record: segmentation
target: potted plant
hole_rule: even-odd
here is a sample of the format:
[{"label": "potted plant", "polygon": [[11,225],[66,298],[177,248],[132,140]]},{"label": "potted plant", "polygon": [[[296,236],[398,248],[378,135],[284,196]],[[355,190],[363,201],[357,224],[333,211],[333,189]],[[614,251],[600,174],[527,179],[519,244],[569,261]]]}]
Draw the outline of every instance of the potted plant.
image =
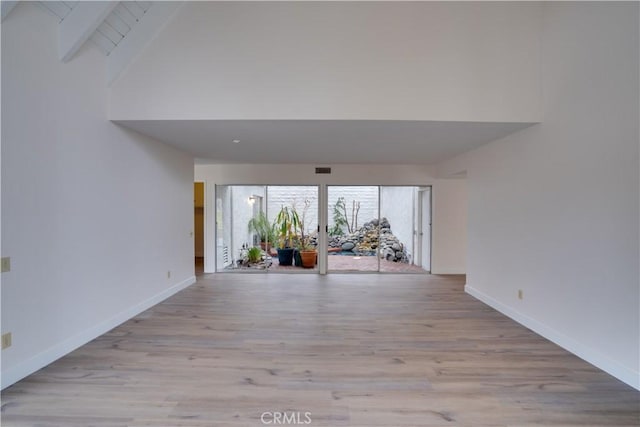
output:
[{"label": "potted plant", "polygon": [[292,265],[294,250],[293,244],[294,240],[297,236],[296,231],[299,227],[300,221],[297,212],[289,207],[283,206],[277,216],[275,222],[278,239],[278,260],[280,265],[288,266]]},{"label": "potted plant", "polygon": [[269,254],[271,249],[271,245],[276,241],[276,225],[269,222],[265,213],[266,212],[259,212],[257,216],[249,220],[248,225],[248,232],[257,234],[260,241],[261,248]]},{"label": "potted plant", "polygon": [[305,221],[307,212],[311,204],[309,200],[304,200],[304,207],[302,211],[302,215],[300,216],[299,227],[300,234],[299,235],[297,257],[299,257],[299,264],[295,264],[306,268],[312,268],[316,265],[317,259],[317,252],[311,244],[310,236],[305,231]]},{"label": "potted plant", "polygon": [[317,251],[310,243],[310,239],[307,235],[306,237],[303,236],[301,240],[300,255],[302,267],[307,268],[312,268],[316,265],[317,259]]},{"label": "potted plant", "polygon": [[248,260],[250,264],[254,264],[259,263],[262,257],[262,252],[260,248],[258,247],[253,247],[248,250],[247,254]]}]

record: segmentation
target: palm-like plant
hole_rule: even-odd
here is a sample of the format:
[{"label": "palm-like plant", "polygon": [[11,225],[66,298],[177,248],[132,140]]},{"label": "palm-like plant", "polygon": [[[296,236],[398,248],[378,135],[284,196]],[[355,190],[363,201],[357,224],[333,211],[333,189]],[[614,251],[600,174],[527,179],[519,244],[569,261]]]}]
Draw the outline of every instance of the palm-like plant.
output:
[{"label": "palm-like plant", "polygon": [[269,243],[274,243],[276,238],[277,233],[276,228],[276,223],[272,224],[269,222],[265,212],[259,212],[257,216],[249,220],[248,225],[248,229],[249,233],[255,233],[259,236],[260,241],[266,245]]},{"label": "palm-like plant", "polygon": [[297,237],[296,230],[298,230],[300,226],[300,219],[295,209],[284,206],[283,205],[276,218],[275,222],[279,240],[279,247],[282,249],[289,247],[293,247],[293,240]]}]

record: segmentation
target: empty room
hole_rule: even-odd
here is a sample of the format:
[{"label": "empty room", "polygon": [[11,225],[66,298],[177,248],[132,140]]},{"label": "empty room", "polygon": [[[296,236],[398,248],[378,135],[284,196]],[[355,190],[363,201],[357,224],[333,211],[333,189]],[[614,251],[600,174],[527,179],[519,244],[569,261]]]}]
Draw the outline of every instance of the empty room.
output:
[{"label": "empty room", "polygon": [[193,427],[295,425],[326,426],[640,426],[640,2],[279,1],[2,1],[1,48],[1,426]]}]

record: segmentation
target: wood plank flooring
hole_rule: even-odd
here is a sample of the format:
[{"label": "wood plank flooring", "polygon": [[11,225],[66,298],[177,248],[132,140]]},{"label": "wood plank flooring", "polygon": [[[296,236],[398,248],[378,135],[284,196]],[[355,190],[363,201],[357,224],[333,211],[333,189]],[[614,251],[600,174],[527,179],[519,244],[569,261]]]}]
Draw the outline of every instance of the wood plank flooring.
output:
[{"label": "wood plank flooring", "polygon": [[275,425],[272,412],[279,412],[311,426],[640,426],[640,393],[519,325],[464,293],[462,276],[401,275],[269,275],[202,275],[196,284],[2,392],[2,426],[131,426],[194,427]]}]

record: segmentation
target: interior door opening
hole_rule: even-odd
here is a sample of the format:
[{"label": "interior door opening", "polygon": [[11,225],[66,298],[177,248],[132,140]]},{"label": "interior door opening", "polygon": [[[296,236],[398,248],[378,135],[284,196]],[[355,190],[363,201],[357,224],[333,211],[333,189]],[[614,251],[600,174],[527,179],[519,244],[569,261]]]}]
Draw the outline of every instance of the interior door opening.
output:
[{"label": "interior door opening", "polygon": [[204,182],[194,182],[194,244],[195,268],[197,273],[202,273],[204,270],[204,226],[205,222],[204,213]]}]

